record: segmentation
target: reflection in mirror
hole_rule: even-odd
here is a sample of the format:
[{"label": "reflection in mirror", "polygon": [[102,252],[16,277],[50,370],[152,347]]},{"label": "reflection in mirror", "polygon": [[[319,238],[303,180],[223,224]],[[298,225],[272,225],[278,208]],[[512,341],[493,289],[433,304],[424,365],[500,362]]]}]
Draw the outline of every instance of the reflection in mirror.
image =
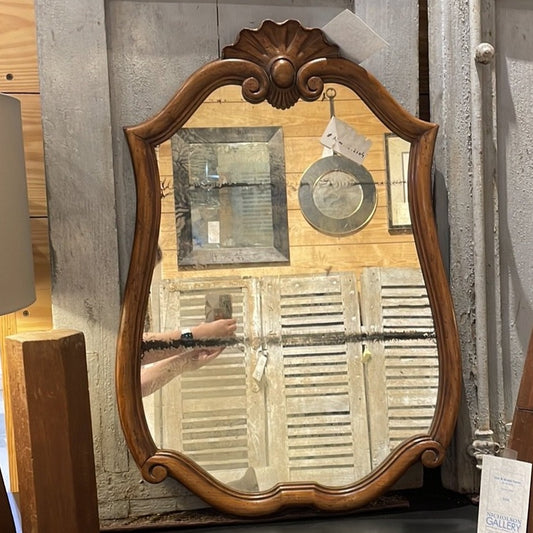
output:
[{"label": "reflection in mirror", "polygon": [[242,127],[220,127],[183,128],[174,135],[171,142],[174,190],[174,204],[178,250],[178,265],[196,268],[203,265],[233,265],[237,263],[288,262],[288,243],[283,130],[279,127]]},{"label": "reflection in mirror", "polygon": [[[335,487],[355,483],[378,467],[398,445],[414,434],[429,432],[437,400],[439,364],[432,314],[410,224],[407,191],[409,143],[392,134],[351,89],[330,83],[316,102],[299,101],[289,110],[274,109],[268,102],[252,105],[243,99],[240,87],[225,86],[212,93],[177,133],[157,148],[162,205],[159,245],[163,254],[153,274],[146,328],[165,336],[232,313],[238,327],[233,336],[199,342],[212,352],[199,355],[197,344],[175,348],[182,359],[194,359],[197,364],[177,365],[162,385],[145,392],[142,406],[156,447],[181,451],[221,482],[244,492],[265,491],[284,481],[312,482]],[[336,140],[332,149],[323,146],[329,132]],[[152,364],[147,354],[140,373],[149,371]]]}]

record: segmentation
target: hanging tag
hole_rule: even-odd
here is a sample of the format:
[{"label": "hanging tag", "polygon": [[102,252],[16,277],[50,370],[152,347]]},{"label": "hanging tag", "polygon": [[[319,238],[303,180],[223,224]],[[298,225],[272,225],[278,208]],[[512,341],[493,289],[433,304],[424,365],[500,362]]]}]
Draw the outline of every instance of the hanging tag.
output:
[{"label": "hanging tag", "polygon": [[267,361],[267,357],[263,351],[262,351],[259,356],[252,376],[256,381],[260,382],[264,373]]},{"label": "hanging tag", "polygon": [[526,533],[527,524],[532,464],[507,458],[486,455],[483,456],[477,533],[490,533],[505,532]]},{"label": "hanging tag", "polygon": [[362,362],[365,363],[366,363],[371,359],[372,355],[372,354],[365,344],[362,355]]},{"label": "hanging tag", "polygon": [[327,127],[320,140],[321,144],[337,153],[354,161],[359,164],[364,160],[372,143],[370,140],[359,134],[352,127],[346,123],[333,116],[330,120]]}]

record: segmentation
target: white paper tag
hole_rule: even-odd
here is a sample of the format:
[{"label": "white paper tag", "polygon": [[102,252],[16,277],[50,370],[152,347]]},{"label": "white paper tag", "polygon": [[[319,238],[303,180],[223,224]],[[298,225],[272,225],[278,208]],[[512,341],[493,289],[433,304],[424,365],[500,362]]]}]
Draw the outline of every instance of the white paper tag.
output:
[{"label": "white paper tag", "polygon": [[267,357],[262,353],[261,353],[258,358],[253,374],[253,378],[257,381],[261,381],[266,365],[267,361]]},{"label": "white paper tag", "polygon": [[220,242],[220,225],[219,221],[208,221],[208,243],[213,244],[219,244]]},{"label": "white paper tag", "polygon": [[321,138],[321,144],[337,153],[346,157],[360,164],[365,158],[372,143],[370,140],[359,134],[348,124],[333,116],[330,120],[326,129]]},{"label": "white paper tag", "polygon": [[500,457],[487,455],[483,456],[477,533],[526,533],[531,479],[531,463]]},{"label": "white paper tag", "polygon": [[363,20],[350,10],[346,9],[340,13],[324,26],[323,25],[322,30],[328,39],[336,44],[340,47],[343,56],[356,62],[360,63],[384,47],[388,46],[387,42],[366,24]]}]

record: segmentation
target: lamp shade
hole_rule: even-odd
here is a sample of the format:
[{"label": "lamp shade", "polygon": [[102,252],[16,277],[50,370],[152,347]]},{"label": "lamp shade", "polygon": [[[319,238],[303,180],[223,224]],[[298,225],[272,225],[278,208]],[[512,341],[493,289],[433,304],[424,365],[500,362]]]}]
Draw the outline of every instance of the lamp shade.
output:
[{"label": "lamp shade", "polygon": [[28,204],[20,101],[13,97],[0,93],[0,315],[10,313],[28,305],[35,301],[33,262]]}]

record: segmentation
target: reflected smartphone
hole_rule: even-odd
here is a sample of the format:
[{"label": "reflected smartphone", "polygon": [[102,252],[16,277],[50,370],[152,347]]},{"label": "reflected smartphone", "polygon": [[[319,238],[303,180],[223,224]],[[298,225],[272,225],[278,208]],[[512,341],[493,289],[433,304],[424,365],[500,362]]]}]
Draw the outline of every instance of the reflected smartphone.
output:
[{"label": "reflected smartphone", "polygon": [[206,322],[211,322],[220,319],[225,319],[232,318],[232,298],[231,294],[221,293],[207,293],[205,303],[205,318]]}]

